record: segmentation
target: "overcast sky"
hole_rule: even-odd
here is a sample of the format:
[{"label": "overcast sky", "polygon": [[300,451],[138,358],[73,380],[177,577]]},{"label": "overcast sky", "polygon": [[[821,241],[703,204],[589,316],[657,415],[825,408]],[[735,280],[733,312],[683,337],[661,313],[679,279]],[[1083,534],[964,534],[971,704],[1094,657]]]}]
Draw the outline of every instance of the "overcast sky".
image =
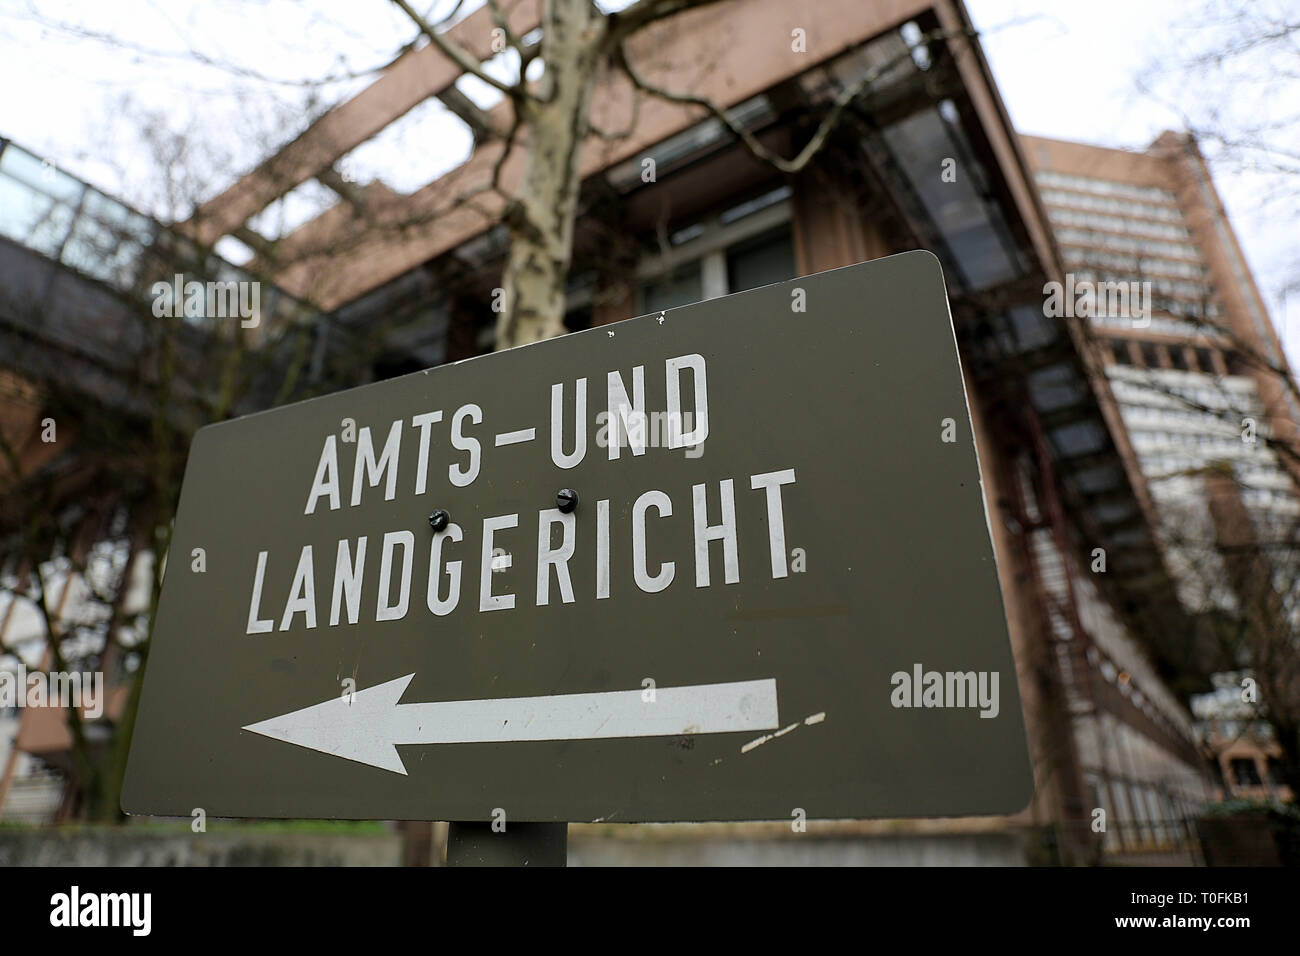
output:
[{"label": "overcast sky", "polygon": [[[184,163],[208,195],[228,183],[274,146],[299,132],[305,113],[361,89],[415,32],[387,0],[299,3],[288,0],[117,0],[96,4],[64,0],[0,0],[0,83],[6,91],[0,133],[122,199],[165,217],[171,212],[152,152],[142,144],[141,129],[168,130],[194,151]],[[1164,128],[1182,128],[1185,112],[1201,123],[1213,105],[1223,109],[1212,121],[1233,129],[1283,127],[1300,115],[1299,53],[1292,47],[1285,69],[1248,58],[1245,75],[1206,75],[1202,89],[1175,68],[1177,61],[1216,41],[1214,14],[1233,13],[1236,3],[1220,0],[966,0],[1015,126],[1023,132],[1126,148],[1143,148]],[[1294,367],[1300,367],[1300,287],[1291,292],[1288,311],[1281,291],[1300,280],[1300,173],[1281,173],[1206,146],[1212,171]],[[362,181],[377,177],[402,192],[417,188],[461,161],[469,143],[464,129],[435,102],[417,109],[349,158],[350,173]],[[262,215],[254,225],[269,235],[291,227],[333,201],[333,195],[313,183]],[[1256,8],[1286,10],[1296,19],[1294,0],[1255,0]],[[294,80],[338,76],[338,81],[304,90]],[[195,53],[215,64],[236,65],[238,73],[197,62]],[[484,89],[465,90],[482,101]]]},{"label": "overcast sky", "polygon": [[[1253,54],[1237,66],[1190,77],[1182,64],[1201,51],[1221,48],[1241,5],[1249,3],[1260,16],[1271,9],[1288,12],[1291,22],[1300,21],[1300,6],[1293,0],[1055,0],[966,0],[1012,122],[1020,132],[1122,148],[1143,149],[1164,129],[1184,129],[1186,119],[1248,137],[1264,136],[1291,152],[1290,171],[1278,171],[1253,152],[1225,151],[1212,142],[1202,143],[1217,187],[1295,370],[1300,364],[1300,174],[1294,157],[1300,153],[1300,46],[1292,45],[1282,59]],[[1285,303],[1282,292],[1295,285]]]}]

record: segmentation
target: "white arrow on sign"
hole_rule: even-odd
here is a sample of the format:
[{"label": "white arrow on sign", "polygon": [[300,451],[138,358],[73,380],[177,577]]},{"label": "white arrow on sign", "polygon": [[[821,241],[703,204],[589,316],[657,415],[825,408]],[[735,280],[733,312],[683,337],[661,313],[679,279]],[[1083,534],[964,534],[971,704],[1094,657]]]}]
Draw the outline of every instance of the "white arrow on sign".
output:
[{"label": "white arrow on sign", "polygon": [[243,727],[268,737],[405,775],[407,771],[395,747],[399,745],[616,738],[770,730],[779,727],[775,679],[660,688],[654,689],[654,701],[643,700],[642,690],[403,704],[399,702],[414,673],[369,688]]}]

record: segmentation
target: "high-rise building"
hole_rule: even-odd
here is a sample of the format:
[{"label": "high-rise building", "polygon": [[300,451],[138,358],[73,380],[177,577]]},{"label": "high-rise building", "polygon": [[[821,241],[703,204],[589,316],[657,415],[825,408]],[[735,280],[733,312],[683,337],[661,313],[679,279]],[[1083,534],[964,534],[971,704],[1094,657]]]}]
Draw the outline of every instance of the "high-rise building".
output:
[{"label": "high-rise building", "polygon": [[[1102,344],[1108,378],[1143,475],[1160,510],[1168,557],[1186,604],[1195,609],[1231,601],[1215,550],[1205,545],[1215,537],[1206,505],[1205,470],[1228,470],[1235,479],[1259,540],[1280,554],[1277,583],[1285,593],[1296,580],[1296,568],[1288,559],[1300,514],[1300,401],[1282,347],[1197,146],[1189,137],[1166,132],[1144,151],[1132,152],[1026,136],[1022,140],[1059,247],[1077,312],[1085,312]],[[1091,289],[1096,296],[1091,304],[1080,297]],[[1294,622],[1300,607],[1291,607]]]},{"label": "high-rise building", "polygon": [[[1207,620],[1225,612],[1241,624],[1231,625],[1225,669],[1252,666],[1260,648],[1300,633],[1300,391],[1197,144],[1188,136],[1165,132],[1145,150],[1131,152],[1033,137],[1022,139],[1067,271],[1061,303],[1092,325],[1129,442],[1156,508],[1164,553],[1186,609]],[[1266,721],[1236,721],[1250,728],[1249,742],[1223,731],[1223,721],[1202,722],[1203,745],[1215,753],[1224,793],[1262,792],[1255,762],[1278,752]]]}]

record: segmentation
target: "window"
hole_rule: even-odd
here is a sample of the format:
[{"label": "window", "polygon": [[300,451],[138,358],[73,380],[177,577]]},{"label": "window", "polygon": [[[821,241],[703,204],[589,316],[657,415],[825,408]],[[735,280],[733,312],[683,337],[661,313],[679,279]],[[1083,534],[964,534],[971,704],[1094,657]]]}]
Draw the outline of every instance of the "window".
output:
[{"label": "window", "polygon": [[1101,230],[1117,233],[1172,239],[1186,239],[1190,235],[1185,227],[1164,223],[1153,222],[1143,219],[1087,213],[1053,206],[1048,207],[1049,216],[1053,223],[1063,227],[1076,227]]},{"label": "window", "polygon": [[788,224],[748,240],[743,241],[729,248],[726,253],[728,290],[731,294],[794,278],[796,274],[793,240],[791,230]]},{"label": "window", "polygon": [[1250,758],[1233,758],[1230,765],[1233,778],[1238,786],[1260,786],[1262,782],[1256,762]]},{"label": "window", "polygon": [[700,301],[703,297],[700,264],[696,261],[678,266],[665,276],[647,281],[641,288],[641,312],[645,314],[670,309]]},{"label": "window", "polygon": [[1041,171],[1036,176],[1038,183],[1051,187],[1057,187],[1105,196],[1119,196],[1140,200],[1150,200],[1171,204],[1176,202],[1175,195],[1167,190],[1156,187],[1146,186],[1047,171]]},{"label": "window", "polygon": [[152,242],[154,231],[151,223],[143,216],[92,190],[87,190],[81,210],[63,250],[62,262],[90,276],[107,281],[124,290],[130,289],[144,249]]},{"label": "window", "polygon": [[1189,243],[1183,242],[1169,242],[1077,228],[1060,227],[1056,230],[1059,241],[1064,243],[1129,252],[1145,253],[1151,255],[1168,256],[1196,261],[1199,257],[1196,248]]},{"label": "window", "polygon": [[1180,276],[1190,278],[1203,278],[1205,274],[1204,266],[1196,262],[1133,254],[1121,254],[1097,250],[1089,244],[1082,248],[1069,244],[1069,240],[1061,239],[1066,245],[1063,254],[1066,264],[1088,268],[1099,267],[1129,271],[1146,280],[1155,276]]},{"label": "window", "polygon": [[1276,786],[1280,786],[1284,784],[1281,761],[1276,757],[1267,757],[1267,769],[1269,781]]},{"label": "window", "polygon": [[790,198],[793,190],[788,186],[781,186],[732,207],[722,212],[719,217],[720,224],[725,226]]},{"label": "window", "polygon": [[38,158],[8,145],[0,162],[0,234],[48,256],[56,255],[66,238],[83,190],[80,183],[55,170],[46,175]]},{"label": "window", "polygon": [[[1051,206],[1065,206],[1077,209],[1100,211],[1107,213],[1116,213],[1168,222],[1183,223],[1184,218],[1180,210],[1172,206],[1131,200],[1122,200],[1070,191],[1047,188],[1040,190],[1045,203]],[[1044,181],[1040,174],[1038,178],[1040,183]]]}]

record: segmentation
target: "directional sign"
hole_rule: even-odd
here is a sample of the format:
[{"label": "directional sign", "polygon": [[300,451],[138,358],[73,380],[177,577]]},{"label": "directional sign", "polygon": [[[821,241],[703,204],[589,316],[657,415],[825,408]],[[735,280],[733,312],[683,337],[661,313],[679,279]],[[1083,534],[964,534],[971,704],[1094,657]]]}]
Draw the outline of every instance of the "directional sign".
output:
[{"label": "directional sign", "polygon": [[657,689],[653,708],[639,690],[517,698],[399,704],[413,674],[369,689],[330,700],[244,728],[281,740],[403,774],[407,771],[394,745],[584,739],[681,735],[687,727],[694,733],[720,733],[775,729],[779,723],[774,680]]},{"label": "directional sign", "polygon": [[215,816],[540,821],[641,821],[885,817],[1005,813],[1022,810],[1032,791],[1021,711],[953,329],[937,259],[911,252],[485,356],[204,428],[195,437],[187,466],[122,799],[129,813]]}]

